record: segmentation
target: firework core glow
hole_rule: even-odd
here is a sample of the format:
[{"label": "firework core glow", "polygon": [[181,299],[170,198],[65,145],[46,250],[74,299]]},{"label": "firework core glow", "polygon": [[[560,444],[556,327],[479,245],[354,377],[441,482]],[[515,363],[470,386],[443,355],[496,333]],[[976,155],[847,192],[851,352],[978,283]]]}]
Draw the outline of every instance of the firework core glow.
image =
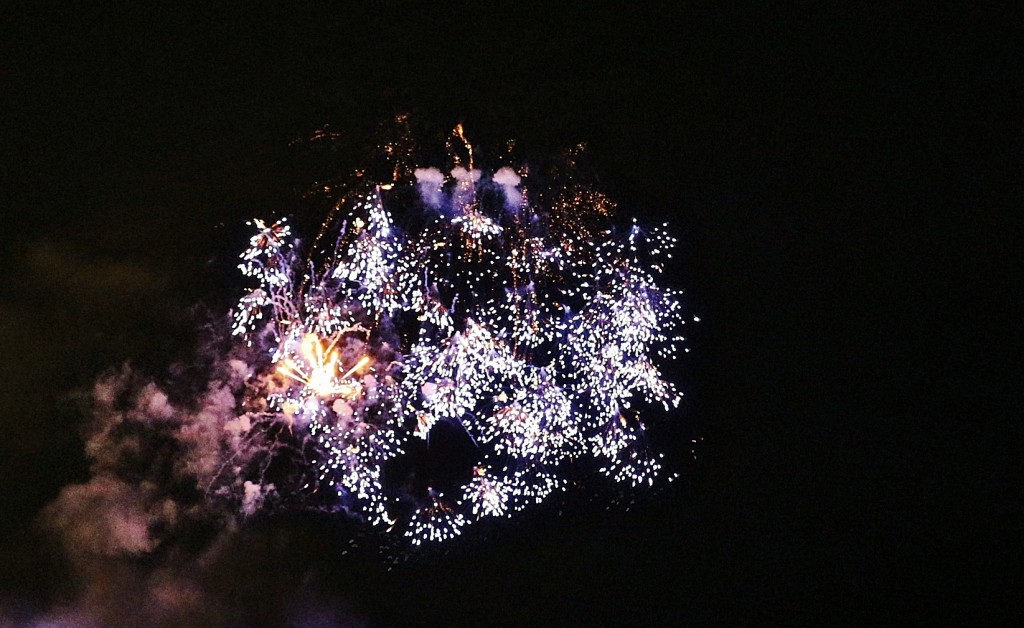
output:
[{"label": "firework core glow", "polygon": [[[280,425],[309,439],[309,475],[300,488],[340,509],[409,538],[414,545],[457,537],[466,525],[485,518],[507,517],[565,488],[581,474],[599,473],[628,486],[651,485],[662,472],[662,456],[649,450],[641,415],[656,406],[670,412],[682,397],[658,366],[675,358],[683,316],[679,292],[656,283],[676,241],[659,227],[614,226],[614,206],[602,193],[570,177],[545,176],[507,158],[490,171],[475,168],[473,150],[459,126],[446,170],[413,162],[383,183],[361,179],[339,196],[317,239],[307,248],[294,237],[288,221],[253,220],[254,232],[238,266],[251,283],[234,310],[232,331],[256,356],[244,404],[260,419],[252,425]],[[438,471],[432,457],[443,456],[447,470]]]}]

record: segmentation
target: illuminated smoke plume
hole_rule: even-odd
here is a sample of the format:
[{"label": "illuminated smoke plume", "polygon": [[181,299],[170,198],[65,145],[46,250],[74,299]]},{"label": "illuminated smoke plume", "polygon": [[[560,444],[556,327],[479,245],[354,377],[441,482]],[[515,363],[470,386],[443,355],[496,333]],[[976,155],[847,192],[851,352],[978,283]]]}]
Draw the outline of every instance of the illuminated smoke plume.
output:
[{"label": "illuminated smoke plume", "polygon": [[[40,522],[61,544],[70,569],[70,590],[44,611],[28,603],[0,608],[0,625],[100,627],[118,625],[161,626],[281,625],[316,611],[328,619],[311,625],[363,625],[361,616],[345,611],[346,602],[312,594],[300,577],[277,595],[253,597],[246,592],[252,587],[270,589],[269,576],[256,578],[248,561],[273,560],[258,535],[271,533],[281,548],[291,545],[288,528],[253,533],[238,523],[282,501],[273,482],[265,481],[277,459],[288,458],[287,447],[301,447],[301,440],[283,438],[255,406],[247,410],[239,404],[256,378],[243,358],[221,358],[207,368],[208,381],[199,394],[185,399],[173,385],[157,385],[127,366],[102,378],[91,390],[90,418],[83,435],[91,476],[86,483],[66,486],[40,515]],[[292,598],[306,595],[301,608],[290,606]]]},{"label": "illuminated smoke plume", "polygon": [[429,207],[434,209],[438,209],[442,206],[443,200],[443,189],[445,178],[441,171],[432,167],[427,168],[417,168],[414,173],[418,183],[419,192],[424,203]]},{"label": "illuminated smoke plume", "polygon": [[521,178],[511,167],[505,166],[497,170],[491,179],[500,186],[505,196],[505,205],[506,209],[513,211],[521,206],[522,196],[518,188],[521,182]]},{"label": "illuminated smoke plume", "polygon": [[216,367],[216,375],[197,399],[181,405],[172,402],[167,392],[153,382],[144,382],[127,368],[102,378],[92,389],[92,418],[85,431],[85,452],[90,461],[90,482],[67,486],[43,513],[47,525],[60,533],[71,555],[131,556],[150,552],[167,539],[200,521],[233,519],[235,513],[250,514],[276,491],[273,485],[251,480],[259,476],[257,468],[267,462],[278,445],[265,440],[266,433],[254,428],[254,415],[238,413],[238,399],[252,373],[243,360],[231,359]]},{"label": "illuminated smoke plume", "polygon": [[[525,165],[502,165],[491,172],[480,168],[460,126],[454,135],[461,143],[448,164],[415,164],[393,168],[394,178],[376,182],[361,178],[342,193],[312,249],[300,249],[286,220],[253,222],[255,230],[239,266],[251,283],[235,309],[233,333],[263,358],[246,403],[261,407],[264,425],[285,425],[312,438],[311,477],[300,490],[317,495],[324,508],[343,509],[418,543],[451,539],[476,520],[509,516],[563,488],[574,475],[590,469],[626,485],[652,484],[661,471],[661,456],[648,449],[639,409],[657,405],[668,411],[678,405],[681,395],[662,375],[659,363],[674,359],[682,315],[678,292],[657,283],[675,240],[659,228],[614,224],[612,203],[595,189],[566,175],[533,174]],[[256,494],[241,503],[254,509],[264,498]]]}]

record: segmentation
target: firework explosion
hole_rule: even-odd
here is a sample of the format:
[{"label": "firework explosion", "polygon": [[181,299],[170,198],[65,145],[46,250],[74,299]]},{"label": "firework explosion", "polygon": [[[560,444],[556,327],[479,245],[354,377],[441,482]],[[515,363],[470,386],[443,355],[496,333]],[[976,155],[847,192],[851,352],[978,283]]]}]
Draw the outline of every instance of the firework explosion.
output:
[{"label": "firework explosion", "polygon": [[[239,268],[256,284],[239,300],[232,331],[265,360],[247,392],[246,406],[259,409],[260,425],[283,425],[308,437],[312,473],[301,490],[329,494],[335,508],[357,513],[374,524],[397,529],[415,544],[451,538],[476,519],[509,516],[563,488],[575,472],[588,467],[626,485],[652,484],[661,469],[660,454],[649,453],[637,405],[678,406],[681,395],[662,375],[656,361],[671,360],[681,339],[674,331],[681,320],[679,294],[656,283],[675,240],[659,228],[612,228],[610,200],[588,186],[572,181],[534,193],[528,168],[503,166],[490,173],[474,168],[473,148],[457,128],[461,149],[447,175],[434,167],[395,168],[393,181],[355,185],[337,203],[317,239],[334,243],[317,251],[302,251],[287,222],[258,221]],[[448,442],[461,438],[467,447],[437,454],[466,463],[448,475],[416,469],[416,461],[429,460],[440,431]]]}]

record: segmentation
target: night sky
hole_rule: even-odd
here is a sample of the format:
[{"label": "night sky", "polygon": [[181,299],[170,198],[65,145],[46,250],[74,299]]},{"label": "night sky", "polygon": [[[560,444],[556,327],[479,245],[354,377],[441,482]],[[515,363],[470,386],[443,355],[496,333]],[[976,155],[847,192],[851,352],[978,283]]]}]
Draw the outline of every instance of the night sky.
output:
[{"label": "night sky", "polygon": [[[406,111],[418,127],[443,134],[460,122],[481,146],[516,137],[522,154],[548,155],[584,141],[599,183],[627,214],[651,223],[668,221],[681,246],[670,276],[702,321],[690,337],[691,352],[669,368],[687,399],[655,432],[682,478],[626,507],[600,492],[574,496],[437,554],[414,558],[392,569],[368,547],[350,548],[351,527],[330,518],[288,513],[260,521],[227,539],[214,564],[196,565],[197,593],[216,601],[216,614],[168,619],[177,625],[669,625],[739,623],[909,623],[932,619],[1000,617],[1020,590],[1020,491],[1010,472],[1020,452],[1019,401],[1020,377],[1009,383],[1005,364],[1019,361],[1020,335],[1000,331],[1021,314],[1004,307],[1020,286],[1008,263],[1020,246],[1020,92],[1013,90],[1021,22],[1007,13],[887,13],[831,3],[728,9],[713,1],[615,11],[562,3],[442,7],[431,2],[364,2],[360,8],[237,9],[194,13],[176,8],[23,9],[3,29],[0,75],[0,216],[0,625],[130,604],[131,592],[84,600],[78,592],[125,576],[112,567],[77,569],[47,533],[38,513],[67,485],[89,479],[81,441],[82,395],[101,374],[126,362],[153,374],[187,360],[201,321],[227,311],[242,288],[233,266],[248,237],[245,220],[288,213],[317,224],[299,195],[332,163],[343,168],[381,122]],[[344,138],[336,156],[312,158],[292,143],[327,125]],[[128,565],[131,574],[156,569],[155,558]],[[1008,202],[1017,207],[1011,220],[993,209]],[[192,547],[166,559],[187,565]]]}]

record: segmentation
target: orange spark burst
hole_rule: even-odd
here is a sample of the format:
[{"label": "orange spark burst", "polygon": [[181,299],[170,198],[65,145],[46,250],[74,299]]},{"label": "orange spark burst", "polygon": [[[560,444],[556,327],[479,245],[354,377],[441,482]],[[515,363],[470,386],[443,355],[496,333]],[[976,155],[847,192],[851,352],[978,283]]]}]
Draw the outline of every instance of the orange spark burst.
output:
[{"label": "orange spark burst", "polygon": [[300,348],[301,355],[308,369],[290,357],[285,358],[278,366],[278,372],[305,385],[312,393],[321,398],[340,396],[346,398],[352,398],[360,391],[360,385],[349,377],[370,363],[369,356],[363,356],[343,374],[339,376],[340,357],[336,345],[341,336],[335,336],[326,348],[323,341],[316,334],[310,333],[303,338]]}]

